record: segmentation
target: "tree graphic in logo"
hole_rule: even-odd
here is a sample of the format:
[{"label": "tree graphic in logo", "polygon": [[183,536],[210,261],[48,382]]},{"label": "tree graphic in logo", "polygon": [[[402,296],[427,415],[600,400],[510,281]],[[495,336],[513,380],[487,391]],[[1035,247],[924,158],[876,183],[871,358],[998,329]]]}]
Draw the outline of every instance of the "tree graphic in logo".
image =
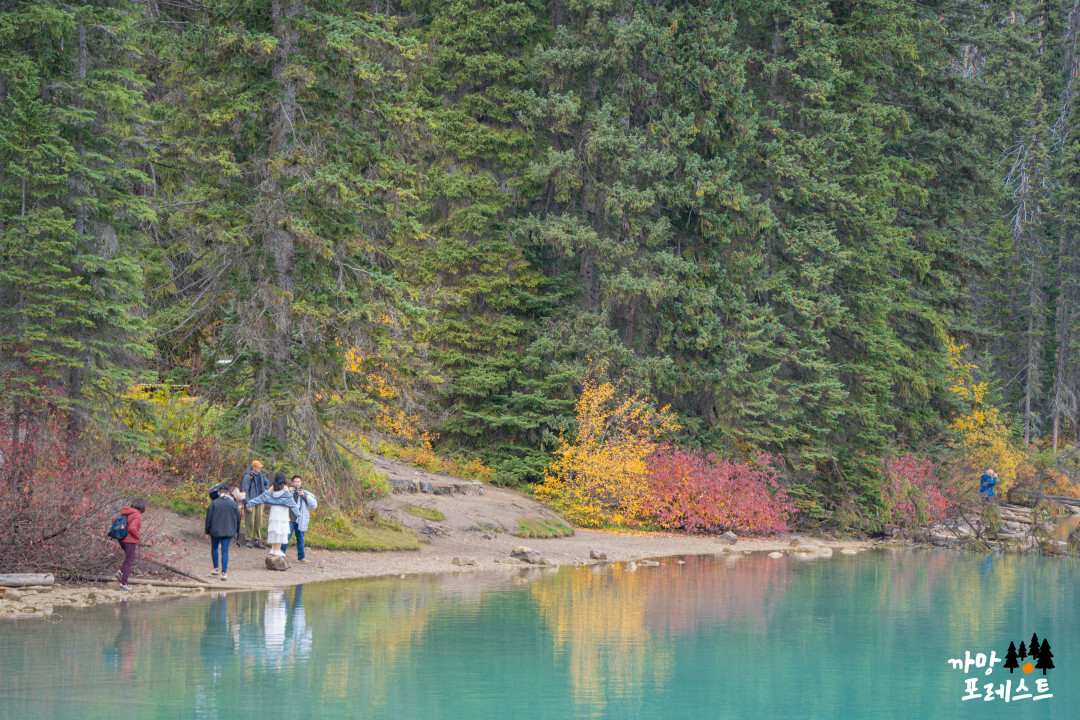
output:
[{"label": "tree graphic in logo", "polygon": [[1033,633],[1029,643],[1021,641],[1018,648],[1014,642],[1010,642],[1002,667],[1008,669],[1011,675],[1017,668],[1025,675],[1033,673],[1036,669],[1043,670],[1043,676],[1047,670],[1055,668],[1049,642],[1044,638],[1041,642],[1036,633]]},{"label": "tree graphic in logo", "polygon": [[1052,659],[1053,657],[1048,641],[1043,639],[1041,647],[1039,651],[1038,662],[1035,668],[1043,670],[1043,675],[1046,675],[1046,670],[1055,668],[1055,666]]},{"label": "tree graphic in logo", "polygon": [[[1017,650],[1014,642],[1010,642],[1009,648],[1006,655],[1003,667],[1009,669],[1011,675],[1015,669],[1019,667],[1017,652]],[[1023,651],[1023,641],[1021,644],[1021,651]]]}]

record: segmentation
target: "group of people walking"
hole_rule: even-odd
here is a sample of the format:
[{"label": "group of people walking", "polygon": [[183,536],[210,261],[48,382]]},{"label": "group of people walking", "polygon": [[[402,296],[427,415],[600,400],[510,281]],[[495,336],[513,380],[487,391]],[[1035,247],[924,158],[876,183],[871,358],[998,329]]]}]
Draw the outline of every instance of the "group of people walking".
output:
[{"label": "group of people walking", "polygon": [[227,581],[228,554],[233,538],[240,546],[241,506],[244,510],[245,547],[265,549],[269,546],[271,555],[285,556],[285,551],[290,540],[295,535],[299,563],[308,563],[305,552],[304,535],[309,526],[311,513],[318,505],[316,497],[302,488],[303,480],[298,474],[292,477],[290,485],[284,472],[277,471],[271,484],[260,461],[254,459],[238,487],[234,484],[217,486],[211,492],[212,501],[207,510],[204,529],[211,542],[212,575]]}]

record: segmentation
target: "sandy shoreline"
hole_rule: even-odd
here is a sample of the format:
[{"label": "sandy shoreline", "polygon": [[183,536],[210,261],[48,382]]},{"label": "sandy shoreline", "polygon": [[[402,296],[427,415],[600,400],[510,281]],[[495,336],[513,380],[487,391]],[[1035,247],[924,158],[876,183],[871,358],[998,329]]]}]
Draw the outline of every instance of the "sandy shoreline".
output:
[{"label": "sandy shoreline", "polygon": [[[488,541],[478,533],[441,537],[417,551],[373,553],[311,550],[308,564],[291,562],[292,568],[283,572],[265,569],[266,551],[234,547],[230,556],[229,581],[223,582],[210,576],[209,550],[197,547],[177,565],[198,575],[209,583],[206,588],[178,588],[132,584],[130,591],[122,592],[110,584],[58,582],[51,590],[20,590],[18,599],[0,599],[0,619],[45,620],[59,621],[63,608],[126,601],[147,600],[213,592],[277,589],[305,583],[393,576],[502,570],[511,572],[532,566],[510,557],[510,552],[521,544],[540,552],[550,567],[596,563],[589,555],[595,552],[606,556],[606,563],[668,558],[683,555],[731,554],[769,552],[815,556],[827,554],[821,547],[836,551],[862,551],[874,545],[867,541],[836,541],[784,535],[771,538],[740,540],[733,544],[723,544],[715,538],[654,533],[632,535],[579,529],[573,537],[553,539],[523,539],[499,533]],[[289,561],[295,560],[294,550],[290,548]]]},{"label": "sandy shoreline", "polygon": [[[0,618],[47,619],[60,617],[59,608],[225,591],[277,589],[306,583],[391,576],[500,570],[514,571],[531,566],[509,556],[516,546],[526,546],[540,552],[547,566],[592,564],[594,554],[603,556],[607,562],[625,562],[689,555],[771,552],[821,557],[833,551],[857,552],[875,545],[869,541],[816,539],[792,535],[724,542],[715,536],[694,536],[669,533],[625,533],[578,529],[571,537],[547,539],[522,539],[509,533],[524,518],[557,517],[548,509],[521,493],[487,486],[481,495],[432,495],[420,493],[395,494],[375,504],[380,514],[431,538],[416,551],[367,552],[308,550],[309,563],[297,563],[295,547],[288,548],[289,570],[275,572],[264,567],[268,551],[232,546],[227,583],[211,575],[210,544],[202,534],[202,520],[162,510],[147,513],[158,535],[169,541],[153,549],[157,557],[207,582],[206,588],[180,588],[132,584],[130,592],[119,591],[113,583],[59,583],[51,588],[21,590],[0,600]],[[438,510],[445,516],[437,522],[416,518],[404,508],[415,503]],[[403,467],[396,473],[424,476],[423,472]]]}]

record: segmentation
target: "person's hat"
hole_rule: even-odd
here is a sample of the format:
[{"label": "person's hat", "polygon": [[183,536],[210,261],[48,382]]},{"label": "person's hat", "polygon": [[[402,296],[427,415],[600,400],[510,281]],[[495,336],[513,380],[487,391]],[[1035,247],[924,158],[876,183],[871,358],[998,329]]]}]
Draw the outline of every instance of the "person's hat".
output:
[{"label": "person's hat", "polygon": [[253,460],[251,463],[251,467],[257,470],[261,470],[263,466],[261,462],[257,460]]}]

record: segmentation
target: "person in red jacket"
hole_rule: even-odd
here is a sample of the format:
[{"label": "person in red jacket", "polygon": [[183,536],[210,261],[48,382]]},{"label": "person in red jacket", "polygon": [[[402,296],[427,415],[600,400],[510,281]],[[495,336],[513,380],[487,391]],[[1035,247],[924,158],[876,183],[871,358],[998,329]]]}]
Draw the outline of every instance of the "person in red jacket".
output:
[{"label": "person in red jacket", "polygon": [[127,515],[127,535],[118,541],[125,556],[121,569],[116,572],[116,576],[119,582],[119,589],[125,591],[129,590],[128,580],[136,560],[138,542],[141,538],[141,515],[146,509],[146,501],[141,498],[137,498],[121,510],[121,515]]}]

